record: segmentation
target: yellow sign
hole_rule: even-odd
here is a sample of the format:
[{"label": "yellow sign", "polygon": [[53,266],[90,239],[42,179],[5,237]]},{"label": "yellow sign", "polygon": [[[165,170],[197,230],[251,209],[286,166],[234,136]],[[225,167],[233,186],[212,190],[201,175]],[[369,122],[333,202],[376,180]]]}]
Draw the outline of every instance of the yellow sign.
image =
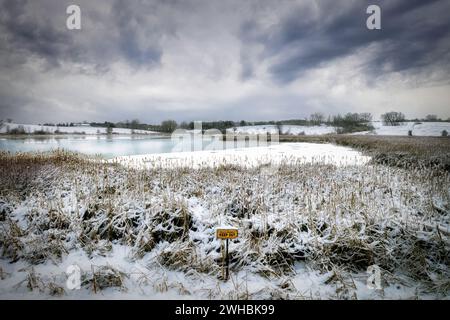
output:
[{"label": "yellow sign", "polygon": [[222,239],[234,239],[238,237],[238,230],[236,229],[216,229],[216,234],[217,238]]}]

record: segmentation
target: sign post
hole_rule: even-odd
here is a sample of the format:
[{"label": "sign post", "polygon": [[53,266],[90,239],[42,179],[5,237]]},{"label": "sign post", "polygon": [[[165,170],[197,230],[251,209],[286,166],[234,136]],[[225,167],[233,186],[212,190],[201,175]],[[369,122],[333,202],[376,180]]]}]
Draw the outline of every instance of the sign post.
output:
[{"label": "sign post", "polygon": [[[216,228],[216,236],[217,238],[223,240],[221,241],[226,240],[225,245],[225,256],[222,255],[224,259],[223,260],[222,265],[225,272],[224,280],[227,281],[229,278],[229,256],[228,251],[229,239],[234,239],[238,237],[238,229],[233,227],[218,227],[220,228]],[[221,246],[221,252],[222,250],[222,246]]]},{"label": "sign post", "polygon": [[227,281],[229,278],[229,263],[228,246],[229,240],[227,237],[226,241],[225,252],[226,250],[225,256],[226,262],[225,260],[226,265],[225,270],[225,280]]}]

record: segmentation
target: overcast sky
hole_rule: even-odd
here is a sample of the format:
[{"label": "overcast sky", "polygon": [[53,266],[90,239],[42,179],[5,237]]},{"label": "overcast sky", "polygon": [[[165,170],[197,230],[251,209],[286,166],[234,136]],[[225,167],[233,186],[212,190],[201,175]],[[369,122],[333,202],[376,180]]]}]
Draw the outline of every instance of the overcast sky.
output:
[{"label": "overcast sky", "polygon": [[[401,111],[411,118],[433,113],[445,118],[450,116],[450,1],[396,0],[377,1],[345,0],[340,1],[218,0],[187,0],[135,1],[79,0],[75,2],[60,0],[0,0],[0,119],[13,118],[16,122],[35,123],[50,121],[115,121],[137,118],[142,122],[154,123],[170,118],[177,120],[258,120],[304,118],[317,111],[329,114],[352,112],[371,112],[376,118],[383,112],[392,110]],[[381,30],[367,30],[366,25],[368,4],[379,4],[382,10]],[[66,7],[74,3],[80,5],[82,30],[66,29]]]}]

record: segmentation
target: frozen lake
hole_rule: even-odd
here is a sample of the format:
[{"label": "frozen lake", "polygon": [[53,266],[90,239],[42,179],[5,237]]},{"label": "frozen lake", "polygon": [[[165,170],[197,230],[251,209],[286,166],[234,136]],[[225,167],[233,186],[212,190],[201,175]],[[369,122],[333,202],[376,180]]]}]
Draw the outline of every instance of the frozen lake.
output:
[{"label": "frozen lake", "polygon": [[[185,151],[191,151],[190,148],[182,150],[187,145],[181,145],[167,136],[137,136],[127,135],[107,136],[79,135],[81,136],[71,135],[73,136],[54,137],[19,137],[15,138],[5,137],[0,137],[0,151],[6,151],[14,153],[21,152],[44,152],[59,149],[63,149],[91,155],[99,155],[108,159],[122,156],[155,154]],[[245,147],[245,142],[228,142],[224,146],[224,142],[215,140],[214,145],[209,141],[203,141],[203,148],[211,150],[214,146],[214,150],[221,150],[226,148]]]},{"label": "frozen lake", "polygon": [[107,136],[73,136],[69,137],[64,137],[14,138],[0,138],[0,150],[14,153],[18,152],[49,151],[57,149],[64,149],[91,155],[98,154],[106,158],[110,158],[120,156],[159,153],[166,153],[171,151],[175,144],[170,138],[164,137],[128,136],[107,137]]}]

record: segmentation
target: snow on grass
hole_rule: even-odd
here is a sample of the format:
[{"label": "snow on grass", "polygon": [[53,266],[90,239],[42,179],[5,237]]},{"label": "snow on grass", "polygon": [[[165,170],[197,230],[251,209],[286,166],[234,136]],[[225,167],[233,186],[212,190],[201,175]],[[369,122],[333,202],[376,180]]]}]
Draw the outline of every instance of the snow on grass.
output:
[{"label": "snow on grass", "polygon": [[[0,298],[78,298],[101,299],[105,298],[256,299],[339,299],[448,298],[450,294],[450,265],[448,253],[450,245],[450,177],[448,172],[424,168],[411,170],[374,165],[286,162],[270,168],[267,163],[252,166],[233,164],[195,168],[172,166],[142,170],[95,161],[88,161],[61,153],[50,155],[0,155],[0,179],[2,187],[0,194],[0,244],[2,248],[0,262]],[[220,280],[222,258],[221,241],[215,238],[215,228],[222,225],[237,227],[240,237],[229,242],[231,278],[227,283]],[[72,291],[66,287],[66,268],[75,263],[82,269],[81,289]],[[372,290],[367,287],[367,267],[374,264],[382,269],[383,290]]]},{"label": "snow on grass", "polygon": [[[18,129],[19,127],[23,128],[26,134],[32,134],[39,131],[42,131],[49,134],[54,134],[57,129],[60,133],[67,134],[84,134],[89,135],[106,134],[106,128],[101,127],[81,126],[66,127],[58,126],[46,126],[42,125],[26,124],[4,123],[0,129],[0,133],[8,133],[8,130]],[[113,128],[113,134],[123,134],[127,135],[132,134],[133,131],[136,134],[154,134],[157,132],[145,130],[135,130],[124,128]]]},{"label": "snow on grass", "polygon": [[153,154],[133,156],[118,157],[109,161],[137,168],[161,168],[184,167],[194,168],[209,167],[216,167],[228,165],[239,165],[247,167],[253,167],[265,164],[277,165],[290,163],[301,164],[314,163],[331,164],[340,166],[353,164],[357,165],[361,165],[368,162],[370,158],[350,148],[328,144],[298,143],[282,143],[280,144],[263,147],[242,148],[211,151],[179,152],[160,154]]}]

